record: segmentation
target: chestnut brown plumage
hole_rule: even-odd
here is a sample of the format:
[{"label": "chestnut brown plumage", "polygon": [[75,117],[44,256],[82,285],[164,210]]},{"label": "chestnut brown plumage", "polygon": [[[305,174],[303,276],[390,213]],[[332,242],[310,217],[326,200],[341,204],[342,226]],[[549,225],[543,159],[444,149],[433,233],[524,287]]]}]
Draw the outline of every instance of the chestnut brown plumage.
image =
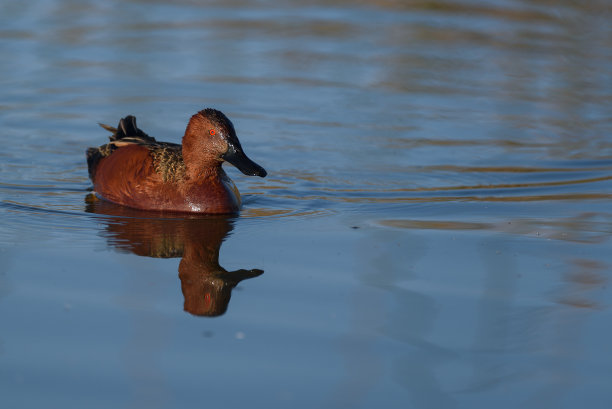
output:
[{"label": "chestnut brown plumage", "polygon": [[238,190],[221,166],[224,161],[231,163],[246,175],[265,177],[267,172],[244,154],[232,123],[222,112],[208,107],[192,116],[188,124],[182,140],[182,145],[157,141],[138,128],[134,116],[123,117],[116,128],[100,124],[105,129],[113,133],[108,144],[87,150],[88,171],[96,194],[109,201],[138,209],[185,212],[212,213],[234,213],[239,210],[241,202]]}]

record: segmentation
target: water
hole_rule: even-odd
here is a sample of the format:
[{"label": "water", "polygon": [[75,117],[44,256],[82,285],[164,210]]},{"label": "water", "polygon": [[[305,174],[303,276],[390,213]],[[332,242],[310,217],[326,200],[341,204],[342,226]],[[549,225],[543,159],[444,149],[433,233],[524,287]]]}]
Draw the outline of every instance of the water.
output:
[{"label": "water", "polygon": [[[606,2],[491,1],[421,2],[254,2],[56,1],[4,2],[0,7],[0,141],[0,401],[3,407],[231,407],[540,408],[609,408],[611,399],[610,256],[612,180],[612,51],[611,6]],[[245,177],[229,165],[225,167],[243,194],[244,208],[239,217],[163,217],[90,201],[84,150],[103,143],[107,135],[96,122],[114,124],[127,113],[137,115],[141,129],[160,139],[178,143],[190,115],[209,105],[231,117],[246,153],[270,173],[266,179]]]}]

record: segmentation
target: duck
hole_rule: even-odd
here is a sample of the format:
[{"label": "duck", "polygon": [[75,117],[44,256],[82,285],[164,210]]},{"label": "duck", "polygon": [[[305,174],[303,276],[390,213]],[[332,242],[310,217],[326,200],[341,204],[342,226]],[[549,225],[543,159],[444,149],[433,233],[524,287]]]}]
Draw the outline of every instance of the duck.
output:
[{"label": "duck", "polygon": [[220,111],[212,108],[206,108],[193,115],[188,122],[181,144],[158,141],[137,127],[136,116],[130,115],[122,118],[116,128],[100,123],[101,127],[112,133],[107,144],[86,149],[89,176],[92,182],[95,197],[135,209],[187,213],[224,214],[238,213],[241,206],[241,196],[236,186],[223,169],[222,164],[228,161],[245,175],[264,177],[268,174],[265,169],[250,159],[244,152],[232,123],[227,116]]}]

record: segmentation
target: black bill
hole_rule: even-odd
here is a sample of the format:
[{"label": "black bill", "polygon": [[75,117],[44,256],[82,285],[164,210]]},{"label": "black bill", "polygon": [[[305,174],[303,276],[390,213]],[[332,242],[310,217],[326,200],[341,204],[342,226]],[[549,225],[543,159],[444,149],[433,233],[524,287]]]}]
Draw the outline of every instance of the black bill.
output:
[{"label": "black bill", "polygon": [[265,177],[267,174],[266,170],[254,162],[245,155],[240,146],[235,146],[234,144],[228,143],[228,151],[220,157],[236,167],[245,175]]}]

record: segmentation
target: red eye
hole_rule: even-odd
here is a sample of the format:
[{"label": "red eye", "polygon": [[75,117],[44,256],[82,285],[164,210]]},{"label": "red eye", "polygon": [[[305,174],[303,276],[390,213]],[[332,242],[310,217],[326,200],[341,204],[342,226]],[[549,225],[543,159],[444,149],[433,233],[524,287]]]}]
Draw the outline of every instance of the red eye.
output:
[{"label": "red eye", "polygon": [[215,135],[216,133],[217,132],[213,129],[212,129],[209,131],[210,135]]}]

